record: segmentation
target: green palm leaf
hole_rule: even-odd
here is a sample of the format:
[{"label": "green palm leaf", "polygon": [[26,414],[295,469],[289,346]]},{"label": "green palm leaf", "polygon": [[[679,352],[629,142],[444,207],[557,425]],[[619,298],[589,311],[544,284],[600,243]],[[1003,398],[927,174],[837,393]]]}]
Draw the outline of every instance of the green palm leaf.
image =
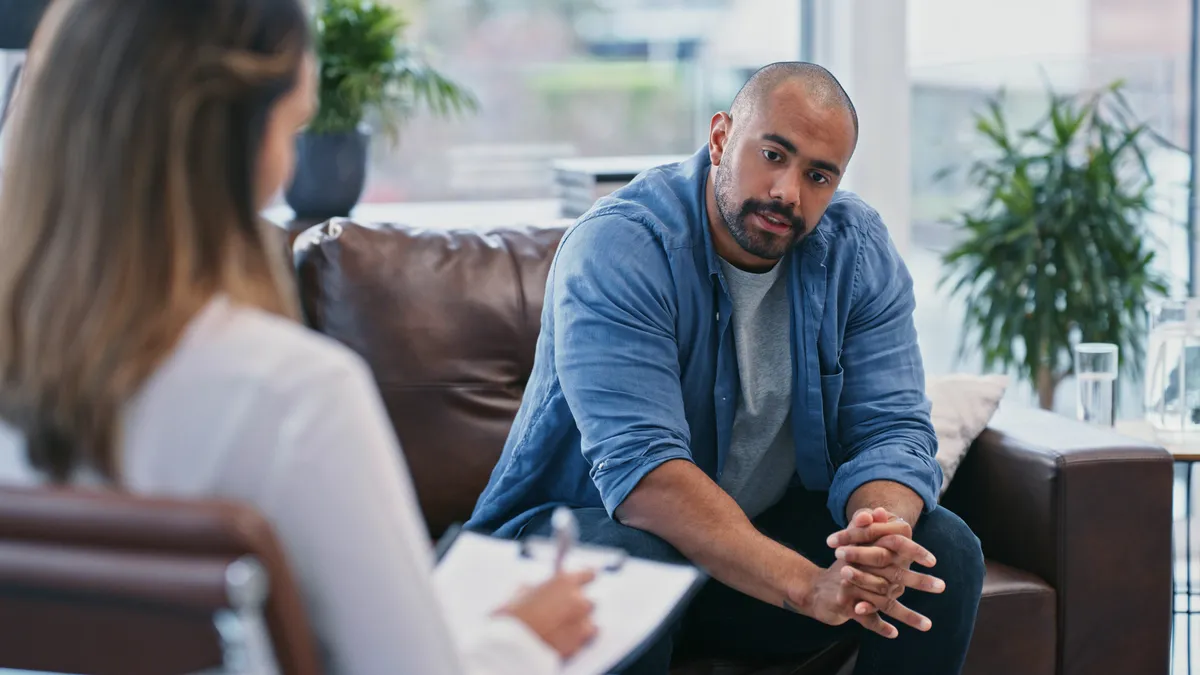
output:
[{"label": "green palm leaf", "polygon": [[417,51],[400,38],[408,24],[398,8],[368,0],[325,0],[315,17],[316,53],[320,64],[318,112],[309,128],[312,133],[343,133],[355,131],[368,120],[377,122],[380,131],[394,141],[403,123],[424,108],[438,116],[477,111],[479,103],[470,92],[429,65]]},{"label": "green palm leaf", "polygon": [[1073,371],[1072,343],[1077,339],[1118,343],[1124,371],[1136,375],[1143,358],[1147,301],[1168,291],[1167,280],[1156,271],[1145,220],[1154,213],[1149,196],[1153,181],[1146,157],[1148,143],[1173,148],[1142,123],[1136,121],[1119,82],[1087,95],[1070,97],[1050,91],[1046,115],[1026,129],[1011,129],[1005,116],[1002,95],[992,98],[976,117],[976,129],[989,145],[987,156],[971,162],[966,173],[983,195],[978,203],[955,218],[965,238],[943,256],[944,271],[938,283],[966,301],[967,309],[959,354],[980,352],[985,369],[1016,371],[1024,380],[1052,387]]}]

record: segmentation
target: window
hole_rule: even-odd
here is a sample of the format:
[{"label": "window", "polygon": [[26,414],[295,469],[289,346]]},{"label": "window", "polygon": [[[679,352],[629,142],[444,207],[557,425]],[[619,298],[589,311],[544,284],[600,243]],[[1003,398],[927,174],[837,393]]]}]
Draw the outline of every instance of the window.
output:
[{"label": "window", "polygon": [[[939,247],[951,233],[940,222],[973,203],[976,196],[961,177],[935,181],[937,171],[975,156],[980,147],[972,116],[989,97],[1004,89],[1006,112],[1014,126],[1030,124],[1045,112],[1047,84],[1060,92],[1082,91],[1123,79],[1126,94],[1140,118],[1167,139],[1184,149],[1187,145],[1189,0],[1014,0],[1003,3],[961,2],[957,0],[909,0],[909,63],[912,88],[912,217],[915,238]],[[1152,160],[1163,219],[1153,224],[1164,268],[1180,281],[1187,276],[1186,219],[1188,158],[1184,154],[1161,151]]]},{"label": "window", "polygon": [[435,119],[424,113],[406,123],[398,147],[388,147],[382,138],[375,138],[370,176],[363,202],[538,198],[552,198],[556,195],[551,163],[558,158],[605,156],[691,154],[705,142],[711,114],[725,108],[749,73],[768,62],[799,56],[800,15],[799,0],[431,0],[424,2],[400,2],[413,21],[408,37],[419,40],[438,69],[470,88],[481,102],[481,111],[466,117]]}]

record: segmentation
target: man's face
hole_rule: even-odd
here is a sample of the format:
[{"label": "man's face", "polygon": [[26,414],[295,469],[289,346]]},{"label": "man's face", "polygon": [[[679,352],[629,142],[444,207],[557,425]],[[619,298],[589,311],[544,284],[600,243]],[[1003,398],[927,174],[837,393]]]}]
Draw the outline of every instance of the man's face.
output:
[{"label": "man's face", "polygon": [[714,117],[709,151],[713,162],[715,201],[729,234],[746,255],[733,251],[735,257],[750,257],[749,262],[770,264],[780,259],[803,237],[817,225],[835,193],[855,147],[856,135],[849,112],[838,106],[825,106],[812,102],[800,83],[782,83],[745,119],[732,119],[722,114]]}]

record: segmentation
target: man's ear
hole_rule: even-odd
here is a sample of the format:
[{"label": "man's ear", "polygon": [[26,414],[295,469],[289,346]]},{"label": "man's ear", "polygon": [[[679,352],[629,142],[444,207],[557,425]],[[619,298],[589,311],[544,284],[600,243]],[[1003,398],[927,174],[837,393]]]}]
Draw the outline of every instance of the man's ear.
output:
[{"label": "man's ear", "polygon": [[710,161],[713,166],[719,166],[727,145],[732,125],[732,118],[727,112],[718,112],[712,118],[710,124],[709,149],[710,155]]}]

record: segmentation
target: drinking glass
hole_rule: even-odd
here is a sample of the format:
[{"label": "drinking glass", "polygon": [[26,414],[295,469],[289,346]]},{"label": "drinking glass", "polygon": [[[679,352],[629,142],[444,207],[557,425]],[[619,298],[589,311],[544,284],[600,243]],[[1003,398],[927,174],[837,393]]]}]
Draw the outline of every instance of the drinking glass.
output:
[{"label": "drinking glass", "polygon": [[1114,426],[1114,393],[1118,370],[1118,346],[1110,343],[1079,343],[1075,349],[1075,369],[1077,384],[1077,418],[1082,421],[1099,426]]}]

